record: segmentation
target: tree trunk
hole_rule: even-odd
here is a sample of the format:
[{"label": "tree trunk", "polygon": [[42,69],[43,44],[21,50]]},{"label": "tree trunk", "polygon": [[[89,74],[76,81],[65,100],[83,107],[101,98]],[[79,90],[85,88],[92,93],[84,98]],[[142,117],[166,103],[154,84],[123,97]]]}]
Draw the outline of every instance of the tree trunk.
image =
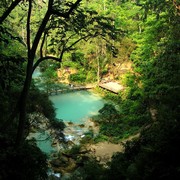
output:
[{"label": "tree trunk", "polygon": [[[33,42],[32,46],[31,48],[30,38],[31,40],[30,33],[30,22],[32,6],[32,0],[29,0],[29,6],[27,22],[27,36],[28,56],[28,62],[26,72],[26,76],[22,92],[21,93],[18,105],[19,115],[19,122],[18,126],[17,135],[16,139],[15,144],[16,147],[20,146],[24,139],[24,132],[26,120],[26,105],[29,91],[32,79],[32,74],[35,68],[37,67],[38,63],[37,63],[33,66],[35,56],[38,45],[43,33],[46,26],[52,13],[53,9],[53,4],[54,0],[49,0],[48,4],[48,8],[40,26],[37,32]],[[62,17],[69,17],[69,16],[72,12],[82,0],[77,0],[70,8],[68,12],[63,14]],[[37,62],[42,62],[40,61],[39,61]]]},{"label": "tree trunk", "polygon": [[36,52],[40,39],[48,21],[50,17],[50,9],[52,9],[52,5],[53,1],[51,0],[48,5],[48,9],[40,26],[36,35],[31,49],[30,44],[30,22],[32,6],[32,1],[29,1],[29,7],[27,23],[27,37],[28,55],[28,62],[26,72],[26,76],[22,92],[21,93],[19,102],[18,106],[19,110],[19,122],[18,126],[17,135],[15,143],[15,146],[18,147],[23,142],[25,125],[26,119],[26,105],[30,87],[32,79],[33,68],[33,64]]},{"label": "tree trunk", "polygon": [[98,86],[100,82],[100,69],[99,60],[99,56],[97,59],[97,82]]},{"label": "tree trunk", "polygon": [[24,134],[24,130],[26,119],[26,104],[27,100],[30,87],[32,78],[33,61],[34,60],[29,60],[28,62],[26,76],[22,92],[21,93],[19,102],[18,106],[19,110],[19,121],[17,133],[15,144],[16,148],[17,147],[23,142]]}]

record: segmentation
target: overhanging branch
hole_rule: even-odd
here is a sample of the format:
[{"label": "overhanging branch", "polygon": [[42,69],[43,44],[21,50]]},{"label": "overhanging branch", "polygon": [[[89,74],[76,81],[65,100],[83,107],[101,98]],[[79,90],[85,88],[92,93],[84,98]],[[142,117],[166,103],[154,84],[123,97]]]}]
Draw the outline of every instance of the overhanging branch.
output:
[{"label": "overhanging branch", "polygon": [[73,4],[72,5],[68,11],[64,13],[62,13],[57,10],[52,9],[51,12],[51,13],[60,17],[69,18],[70,15],[74,9],[76,9],[79,4],[82,0],[78,0]]},{"label": "overhanging branch", "polygon": [[[86,38],[91,37],[92,37],[92,34],[88,34],[88,35],[82,37],[77,40],[68,47],[64,49],[67,51],[70,50],[72,47],[82,40],[86,40]],[[93,37],[94,37],[94,36],[93,35]]]},{"label": "overhanging branch", "polygon": [[44,56],[46,57],[42,57],[37,60],[34,64],[33,67],[33,71],[31,72],[35,72],[34,71],[38,66],[40,63],[46,60],[51,60],[49,59],[54,60],[60,62],[63,60],[60,58],[59,58],[52,56]]}]

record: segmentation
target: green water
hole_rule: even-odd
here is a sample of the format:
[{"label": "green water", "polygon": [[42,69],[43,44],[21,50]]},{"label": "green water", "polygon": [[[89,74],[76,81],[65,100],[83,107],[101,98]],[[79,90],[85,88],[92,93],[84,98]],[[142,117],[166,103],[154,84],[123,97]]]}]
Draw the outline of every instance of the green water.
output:
[{"label": "green water", "polygon": [[52,142],[52,140],[50,136],[49,136],[47,132],[35,132],[37,133],[32,133],[31,136],[31,138],[35,138],[36,140],[37,146],[45,153],[49,155],[51,155],[49,154],[56,151],[56,148],[54,148],[51,146]]},{"label": "green water", "polygon": [[[91,92],[87,91],[73,91],[75,92],[64,93],[56,95],[50,96],[49,99],[53,102],[54,106],[56,109],[56,115],[58,119],[62,119],[63,121],[68,122],[70,121],[74,123],[81,124],[85,122],[88,118],[94,115],[98,114],[99,108],[100,110],[103,106],[105,102],[101,97]],[[37,140],[37,144],[40,149],[47,154],[49,154],[57,150],[58,149],[51,146],[52,142],[52,138],[48,138],[48,134],[44,132],[45,133],[36,133],[33,135]],[[69,140],[74,139],[76,135],[81,134],[83,134],[84,130],[79,127],[81,129],[76,129],[77,132],[74,132],[75,130],[71,133],[65,135],[65,139]]]},{"label": "green water", "polygon": [[[63,93],[65,94],[54,95],[49,97],[52,102],[53,102],[54,106],[56,109],[56,115],[58,119],[62,119],[66,122],[70,121],[74,123],[80,124],[84,123],[87,119],[88,118],[94,115],[98,114],[98,110],[102,108],[105,102],[104,101],[101,97],[91,92],[87,91],[73,91],[75,92]],[[35,134],[35,136],[38,141],[37,142],[38,147],[44,152],[48,154],[49,154],[54,151],[56,151],[56,149],[51,146],[52,141],[49,139],[45,140],[48,136],[46,133],[42,134],[43,133],[39,133]],[[65,139],[69,140],[74,139],[74,134],[71,134],[66,134]],[[76,129],[77,131],[75,134],[82,133],[83,133],[83,129]]]},{"label": "green water", "polygon": [[83,90],[84,91],[76,91],[62,94],[50,96],[49,99],[53,102],[54,106],[56,109],[57,118],[65,121],[68,122],[70,121],[74,123],[82,123],[88,119],[86,118],[88,118],[94,115],[98,114],[98,110],[102,108],[105,102],[104,101],[101,97],[91,92]]}]

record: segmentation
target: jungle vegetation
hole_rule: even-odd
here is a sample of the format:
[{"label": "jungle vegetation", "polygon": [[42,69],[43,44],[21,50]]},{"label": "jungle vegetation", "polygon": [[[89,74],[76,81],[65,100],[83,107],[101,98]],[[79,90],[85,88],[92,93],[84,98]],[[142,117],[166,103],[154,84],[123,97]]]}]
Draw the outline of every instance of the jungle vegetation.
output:
[{"label": "jungle vegetation", "polygon": [[[1,0],[0,5],[0,88],[1,95],[0,102],[0,179],[47,179],[47,156],[40,151],[35,142],[27,140],[30,125],[29,114],[39,112],[45,115],[54,126],[64,128],[63,124],[57,124],[54,109],[46,93],[40,91],[32,78],[32,74],[37,67],[41,68],[46,85],[57,83],[56,70],[61,67],[70,67],[76,69],[76,73],[69,75],[69,81],[75,83],[98,83],[104,78],[110,77],[123,85],[125,89],[117,95],[102,91],[105,97],[118,104],[118,108],[108,103],[100,112],[100,117],[96,117],[100,127],[100,131],[103,136],[117,140],[139,131],[140,137],[125,144],[125,152],[116,154],[106,169],[93,160],[89,161],[84,165],[84,170],[76,179],[124,179],[178,179],[180,175],[180,149],[178,144],[180,140],[180,77],[180,0],[174,0],[90,0],[67,0],[63,1],[53,0],[40,0],[36,1],[30,0]],[[132,67],[124,72],[120,67],[124,63],[130,63]]]}]

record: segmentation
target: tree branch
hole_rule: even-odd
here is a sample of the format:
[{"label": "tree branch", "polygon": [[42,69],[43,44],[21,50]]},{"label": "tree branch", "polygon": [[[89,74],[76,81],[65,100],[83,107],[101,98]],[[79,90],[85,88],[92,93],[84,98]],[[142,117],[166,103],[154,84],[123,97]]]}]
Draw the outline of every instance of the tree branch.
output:
[{"label": "tree branch", "polygon": [[[25,42],[23,41],[21,37],[12,35],[7,29],[8,28],[0,27],[0,32],[4,32],[2,33],[7,34],[8,38],[9,37],[11,38],[9,39],[16,40],[24,46],[26,47],[27,46]],[[2,36],[1,41],[4,41],[4,43],[8,43],[8,40],[6,36],[4,37],[3,38]]]},{"label": "tree branch", "polygon": [[27,22],[26,26],[27,32],[27,43],[28,53],[28,57],[31,55],[29,55],[31,47],[29,46],[31,46],[31,42],[30,29],[31,16],[32,8],[32,0],[29,0],[29,6],[28,11]]},{"label": "tree branch", "polygon": [[47,12],[46,13],[38,30],[35,37],[32,47],[31,52],[32,50],[32,56],[34,57],[36,53],[37,48],[43,32],[48,22],[51,15],[51,12],[53,4],[53,0],[49,0]]},{"label": "tree branch", "polygon": [[40,56],[42,59],[43,55],[43,47],[45,42],[46,36],[47,35],[45,31],[44,34],[41,44],[40,49]]},{"label": "tree branch", "polygon": [[49,59],[54,60],[60,62],[63,60],[60,58],[55,57],[51,56],[45,56],[47,57],[42,57],[37,60],[34,64],[33,67],[33,73],[34,71],[38,66],[40,63],[46,60],[51,60]]},{"label": "tree branch", "polygon": [[64,52],[70,50],[71,48],[72,47],[80,41],[87,38],[88,37],[92,36],[90,34],[88,35],[83,37],[79,39],[70,45],[70,46],[66,48],[62,47],[64,48],[62,50],[59,58],[53,56],[49,56],[41,57],[37,60],[33,66],[33,73],[34,71],[38,66],[40,63],[46,60],[50,60],[50,59],[60,62],[62,62],[62,59]]},{"label": "tree branch", "polygon": [[8,16],[14,8],[18,5],[21,0],[17,0],[13,1],[9,7],[3,14],[0,18],[0,24],[4,23],[3,22]]},{"label": "tree branch", "polygon": [[[86,40],[86,38],[91,37],[92,37],[92,34],[88,34],[88,35],[82,37],[77,40],[68,47],[64,49],[67,50],[65,51],[69,50],[76,44],[82,40]],[[95,37],[94,35],[93,37]]]},{"label": "tree branch", "polygon": [[70,8],[67,12],[63,13],[62,13],[57,10],[52,9],[51,12],[53,14],[61,17],[68,18],[69,18],[70,15],[74,9],[76,9],[79,4],[82,0],[77,0]]}]

